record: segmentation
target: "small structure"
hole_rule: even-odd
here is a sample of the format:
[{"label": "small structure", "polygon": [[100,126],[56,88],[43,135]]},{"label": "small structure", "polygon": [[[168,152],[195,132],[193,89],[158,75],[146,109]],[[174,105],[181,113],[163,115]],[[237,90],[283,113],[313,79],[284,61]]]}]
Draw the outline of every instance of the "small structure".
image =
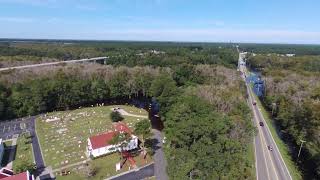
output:
[{"label": "small structure", "polygon": [[291,57],[295,56],[295,54],[286,54],[287,57]]},{"label": "small structure", "polygon": [[96,157],[102,156],[113,152],[120,151],[119,145],[116,145],[110,144],[107,142],[111,141],[116,134],[125,132],[126,133],[130,134],[131,138],[126,147],[123,148],[123,150],[127,151],[135,149],[138,147],[138,137],[133,135],[128,127],[123,123],[116,123],[114,131],[108,132],[98,135],[93,136],[89,138],[88,137],[88,141],[87,152],[89,156]]},{"label": "small structure", "polygon": [[27,171],[22,173],[16,174],[14,175],[13,171],[9,169],[3,168],[0,171],[0,179],[3,180],[34,180],[34,176]]}]

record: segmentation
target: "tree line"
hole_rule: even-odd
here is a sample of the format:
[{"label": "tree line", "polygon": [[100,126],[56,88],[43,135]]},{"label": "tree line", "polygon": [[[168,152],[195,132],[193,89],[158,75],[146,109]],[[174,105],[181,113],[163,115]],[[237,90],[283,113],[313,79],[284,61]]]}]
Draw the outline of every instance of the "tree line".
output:
[{"label": "tree line", "polygon": [[235,49],[226,44],[217,44],[185,43],[172,43],[142,42],[138,43],[130,42],[84,42],[72,41],[68,42],[60,41],[46,42],[38,41],[40,42],[24,43],[15,42],[1,43],[0,41],[0,67],[5,67],[26,64],[31,64],[46,61],[52,61],[88,58],[100,56],[109,56],[108,64],[113,65],[124,65],[132,67],[138,65],[142,66],[146,65],[157,66],[174,66],[182,63],[201,64],[221,64],[227,66],[231,66],[235,67],[237,63],[237,53]]},{"label": "tree line", "polygon": [[117,99],[129,99],[135,97],[155,97],[160,105],[161,115],[165,125],[165,135],[167,139],[165,150],[167,159],[169,164],[168,169],[169,177],[177,179],[184,179],[188,178],[199,179],[250,179],[254,178],[253,162],[248,159],[249,148],[254,130],[250,120],[250,111],[245,101],[245,87],[235,70],[217,65],[202,65],[182,64],[173,68],[143,66],[129,67],[121,66],[117,67],[89,64],[83,65],[79,64],[69,65],[64,66],[44,67],[39,69],[21,70],[16,70],[2,73],[0,77],[0,111],[2,119],[31,115],[54,110],[62,110],[91,104],[103,101],[111,101]]}]

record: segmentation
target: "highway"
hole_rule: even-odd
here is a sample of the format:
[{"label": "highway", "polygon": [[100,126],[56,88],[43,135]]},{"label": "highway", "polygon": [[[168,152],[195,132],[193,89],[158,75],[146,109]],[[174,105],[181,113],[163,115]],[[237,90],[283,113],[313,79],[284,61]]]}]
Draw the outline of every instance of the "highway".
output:
[{"label": "highway", "polygon": [[[253,122],[257,129],[257,134],[254,139],[255,156],[256,176],[258,180],[293,180],[284,161],[274,140],[267,124],[258,106],[252,103],[257,101],[249,84],[246,82],[248,97],[248,103],[253,112]],[[246,72],[246,67],[244,61],[244,54],[239,52],[239,65],[238,69],[242,72],[242,76],[245,81],[245,77],[247,77]],[[260,126],[259,122],[263,122],[263,126]],[[268,146],[272,147],[272,150],[269,150]]]},{"label": "highway", "polygon": [[38,64],[26,65],[22,66],[8,67],[4,68],[0,68],[0,72],[3,71],[11,70],[16,69],[21,69],[37,67],[43,66],[56,65],[67,63],[76,63],[87,62],[91,61],[104,60],[108,58],[109,57],[97,57],[93,58],[86,59],[72,60],[63,61],[51,62]]}]

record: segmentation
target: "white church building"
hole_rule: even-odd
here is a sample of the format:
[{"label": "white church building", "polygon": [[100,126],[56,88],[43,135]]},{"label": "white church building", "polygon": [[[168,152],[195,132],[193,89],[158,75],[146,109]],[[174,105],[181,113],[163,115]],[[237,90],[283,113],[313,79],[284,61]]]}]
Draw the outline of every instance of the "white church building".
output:
[{"label": "white church building", "polygon": [[123,123],[117,123],[115,126],[115,131],[107,132],[99,135],[91,136],[88,140],[87,152],[90,158],[90,156],[91,156],[95,158],[101,156],[114,152],[118,151],[120,150],[119,145],[116,145],[111,144],[107,143],[110,142],[116,134],[125,132],[126,133],[130,134],[131,138],[126,147],[122,149],[126,151],[136,149],[138,146],[138,137],[132,134],[129,128]]}]

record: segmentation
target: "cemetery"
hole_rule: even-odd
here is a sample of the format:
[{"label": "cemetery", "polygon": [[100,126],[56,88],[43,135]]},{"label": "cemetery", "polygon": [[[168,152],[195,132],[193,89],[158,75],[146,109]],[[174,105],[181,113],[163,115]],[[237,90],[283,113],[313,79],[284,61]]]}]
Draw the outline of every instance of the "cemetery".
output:
[{"label": "cemetery", "polygon": [[[39,139],[42,153],[46,166],[51,166],[54,171],[60,169],[84,162],[90,162],[94,163],[103,159],[112,170],[112,172],[115,171],[115,165],[119,158],[117,154],[113,154],[92,160],[88,157],[87,150],[88,138],[92,136],[102,134],[113,130],[113,124],[110,118],[110,114],[115,107],[120,108],[127,112],[129,114],[123,116],[124,120],[121,122],[126,124],[131,129],[133,129],[135,123],[143,119],[142,117],[147,117],[147,111],[132,106],[122,105],[104,106],[103,104],[97,105],[87,108],[80,108],[75,110],[55,112],[48,113],[38,118],[36,122],[36,127],[37,135]],[[132,114],[137,115],[136,117],[130,115]],[[106,163],[97,163],[102,164],[106,165]],[[139,165],[140,160],[137,161]]]}]

